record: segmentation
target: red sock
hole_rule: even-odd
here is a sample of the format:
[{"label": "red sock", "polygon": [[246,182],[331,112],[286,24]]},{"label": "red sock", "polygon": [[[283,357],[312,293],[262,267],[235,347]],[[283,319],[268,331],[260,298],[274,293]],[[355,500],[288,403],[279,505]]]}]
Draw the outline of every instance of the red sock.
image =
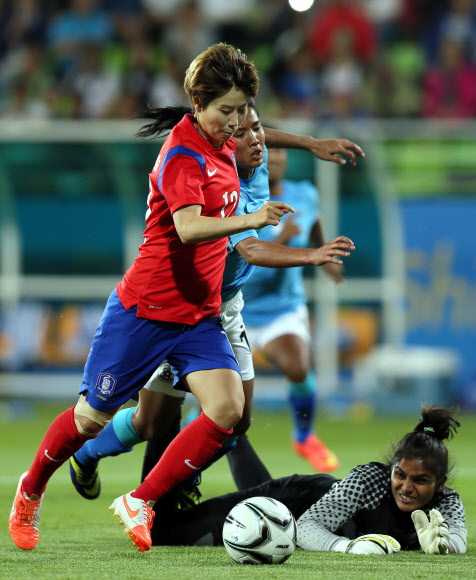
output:
[{"label": "red sock", "polygon": [[22,489],[30,496],[34,494],[41,496],[50,478],[56,470],[76,452],[89,439],[95,437],[86,437],[80,434],[76,427],[74,419],[74,406],[61,414],[53,421],[46,433],[39,447],[28,474],[23,480],[22,485]]},{"label": "red sock", "polygon": [[144,481],[131,495],[145,501],[156,500],[181,482],[189,478],[212,457],[221,447],[225,439],[231,434],[233,430],[226,430],[218,426],[202,412],[200,416],[192,422],[177,435],[167,448],[160,460],[147,476]]}]

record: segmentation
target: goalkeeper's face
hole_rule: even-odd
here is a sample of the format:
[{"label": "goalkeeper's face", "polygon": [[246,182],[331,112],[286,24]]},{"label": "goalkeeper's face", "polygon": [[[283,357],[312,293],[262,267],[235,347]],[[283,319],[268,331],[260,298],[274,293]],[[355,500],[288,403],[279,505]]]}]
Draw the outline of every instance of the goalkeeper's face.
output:
[{"label": "goalkeeper's face", "polygon": [[422,460],[414,459],[404,457],[394,465],[391,475],[391,488],[393,497],[399,509],[406,512],[411,512],[418,509],[421,509],[430,502],[434,494],[443,488],[444,481],[437,485],[436,477],[434,473],[426,468]]}]

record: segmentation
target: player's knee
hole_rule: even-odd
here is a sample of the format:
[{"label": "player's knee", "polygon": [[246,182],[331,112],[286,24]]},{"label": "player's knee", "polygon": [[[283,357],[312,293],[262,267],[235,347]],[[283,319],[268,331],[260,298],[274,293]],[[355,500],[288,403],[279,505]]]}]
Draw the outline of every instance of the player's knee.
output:
[{"label": "player's knee", "polygon": [[243,413],[243,405],[238,401],[231,401],[223,411],[223,415],[227,418],[227,422],[230,424],[230,428],[234,426],[241,420]]},{"label": "player's knee", "polygon": [[288,380],[294,383],[300,383],[305,381],[309,370],[307,366],[301,365],[290,365],[283,369],[283,371]]},{"label": "player's knee", "polygon": [[156,424],[152,423],[134,423],[134,429],[139,437],[144,441],[149,441],[160,438],[166,434],[160,426]]},{"label": "player's knee", "polygon": [[81,435],[88,437],[94,436],[101,432],[104,427],[111,421],[116,410],[109,413],[102,412],[90,406],[84,395],[81,395],[79,400],[75,407],[74,414],[75,425]]},{"label": "player's knee", "polygon": [[210,418],[220,425],[227,429],[233,428],[241,419],[243,414],[244,398],[236,397],[215,405],[210,414],[209,413]]}]

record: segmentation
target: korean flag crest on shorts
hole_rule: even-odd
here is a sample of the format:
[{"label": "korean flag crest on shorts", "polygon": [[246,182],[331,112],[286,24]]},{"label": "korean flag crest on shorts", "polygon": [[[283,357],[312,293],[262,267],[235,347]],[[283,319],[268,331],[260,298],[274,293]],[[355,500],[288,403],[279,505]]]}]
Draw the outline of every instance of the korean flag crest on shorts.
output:
[{"label": "korean flag crest on shorts", "polygon": [[104,400],[112,394],[117,384],[117,379],[111,374],[106,372],[99,374],[96,385],[97,396]]}]

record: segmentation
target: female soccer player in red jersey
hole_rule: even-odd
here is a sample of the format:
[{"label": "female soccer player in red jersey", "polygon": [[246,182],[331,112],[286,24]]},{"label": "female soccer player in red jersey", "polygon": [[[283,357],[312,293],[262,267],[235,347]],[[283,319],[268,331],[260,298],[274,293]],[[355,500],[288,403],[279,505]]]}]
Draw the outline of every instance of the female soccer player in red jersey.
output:
[{"label": "female soccer player in red jersey", "polygon": [[239,194],[239,181],[236,169],[232,136],[246,115],[248,100],[256,95],[259,82],[256,70],[241,51],[222,43],[211,47],[197,57],[186,72],[184,87],[196,112],[177,120],[168,108],[151,111],[154,121],[141,132],[152,135],[171,130],[151,173],[144,239],[135,262],[110,296],[98,328],[85,366],[79,401],[53,421],[40,445],[30,469],[21,476],[10,516],[9,527],[13,542],[22,549],[33,549],[39,538],[39,516],[44,490],[51,475],[89,439],[96,436],[112,418],[122,404],[144,385],[164,358],[172,363],[179,377],[200,403],[203,413],[177,436],[161,460],[137,490],[116,499],[111,507],[141,552],[151,547],[150,529],[153,517],[151,507],[156,499],[193,473],[218,451],[243,412],[244,397],[239,368],[219,318],[221,284],[226,255],[227,235],[279,223],[282,215],[293,209],[285,203],[268,203],[251,215],[234,216]]}]

